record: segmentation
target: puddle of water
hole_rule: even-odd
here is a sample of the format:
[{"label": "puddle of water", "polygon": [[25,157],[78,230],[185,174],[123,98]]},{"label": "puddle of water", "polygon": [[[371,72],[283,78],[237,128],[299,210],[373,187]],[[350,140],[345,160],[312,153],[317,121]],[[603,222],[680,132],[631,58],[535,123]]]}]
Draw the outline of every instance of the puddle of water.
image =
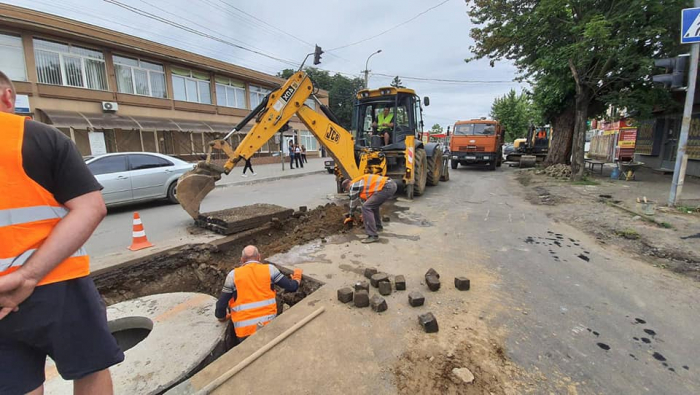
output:
[{"label": "puddle of water", "polygon": [[608,345],[604,343],[597,343],[596,342],[597,346],[606,351],[610,350],[611,347]]},{"label": "puddle of water", "polygon": [[656,333],[654,330],[648,329],[644,329],[644,332],[648,334],[653,337],[657,334]]},{"label": "puddle of water", "polygon": [[657,352],[654,352],[652,356],[657,360],[663,362],[667,360],[663,355]]}]

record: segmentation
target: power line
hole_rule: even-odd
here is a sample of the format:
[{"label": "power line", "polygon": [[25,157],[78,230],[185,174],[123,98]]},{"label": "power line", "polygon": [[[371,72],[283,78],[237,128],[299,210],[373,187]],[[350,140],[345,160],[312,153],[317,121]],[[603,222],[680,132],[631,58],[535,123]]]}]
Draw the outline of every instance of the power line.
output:
[{"label": "power line", "polygon": [[[304,44],[313,47],[316,45],[311,43],[268,23],[265,21],[253,15],[248,13],[241,9],[233,5],[222,0],[216,0],[223,4],[238,11],[239,12],[259,22],[264,25],[269,27]],[[326,52],[329,55],[334,57],[345,61],[350,62],[349,60],[342,57],[338,55]],[[214,6],[216,5],[211,4],[210,0],[201,0]]]},{"label": "power line", "polygon": [[437,8],[451,0],[444,0],[444,1],[423,11],[411,18],[379,33],[370,37],[368,37],[359,41],[351,43],[338,47],[328,50],[327,52],[335,51],[336,50],[345,48],[359,44],[370,40],[385,34],[414,20],[418,18],[428,12],[436,8]]},{"label": "power line", "polygon": [[302,43],[306,44],[310,46],[314,46],[314,45],[294,35],[276,27],[248,13],[237,7],[222,0],[218,0],[219,2],[224,4],[257,21],[263,24],[288,36],[293,38]]},{"label": "power line", "polygon": [[199,36],[211,39],[218,42],[249,52],[272,59],[273,60],[289,65],[295,66],[298,65],[294,62],[270,55],[263,52],[248,48],[234,43],[230,41],[219,38],[178,23],[171,21],[167,19],[120,2],[116,0],[102,0],[104,1],[118,6],[136,14],[158,21]]},{"label": "power line", "polygon": [[[517,81],[509,80],[467,80],[445,79],[437,78],[419,77],[415,77],[398,75],[399,78],[402,79],[418,81],[435,82],[449,83],[464,84],[490,84],[513,83],[517,83]],[[372,73],[372,75],[377,76],[381,76],[386,77],[393,78],[397,75],[393,75],[381,73]]]}]

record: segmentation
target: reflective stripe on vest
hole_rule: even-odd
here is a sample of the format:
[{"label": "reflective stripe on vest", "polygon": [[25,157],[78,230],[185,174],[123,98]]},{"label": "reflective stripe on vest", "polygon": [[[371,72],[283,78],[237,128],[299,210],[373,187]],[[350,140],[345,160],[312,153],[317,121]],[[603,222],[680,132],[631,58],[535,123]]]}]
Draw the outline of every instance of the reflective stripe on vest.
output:
[{"label": "reflective stripe on vest", "polygon": [[275,304],[276,306],[276,299],[272,298],[274,299],[269,299],[261,301],[243,304],[235,306],[230,310],[235,311],[237,311],[235,312],[253,309],[270,305]]},{"label": "reflective stripe on vest", "polygon": [[378,129],[381,130],[389,130],[392,128],[388,126],[381,126],[385,123],[391,123],[393,118],[393,114],[391,111],[385,118],[383,111],[378,114],[378,122],[379,126]]},{"label": "reflective stripe on vest", "polygon": [[39,221],[53,219],[59,219],[67,216],[68,210],[62,207],[42,206],[35,206],[33,207],[27,207],[11,209],[0,210],[0,227],[23,224]]},{"label": "reflective stripe on vest", "polygon": [[[0,148],[0,185],[6,186],[0,196],[0,276],[7,275],[21,268],[44,242],[59,221],[68,214],[68,210],[56,201],[52,193],[48,191],[27,175],[23,167],[22,149],[24,137],[25,118],[10,114],[0,113],[0,129],[2,133],[3,142]],[[37,285],[44,285],[64,281],[89,275],[89,258],[85,250],[81,248],[68,258],[54,267]]]},{"label": "reflective stripe on vest", "polygon": [[[21,266],[32,256],[36,249],[30,249],[18,256],[13,258],[0,258],[0,272],[3,272],[13,267],[17,267]],[[74,253],[71,257],[78,257],[87,256],[87,252],[82,246],[79,250]]]},{"label": "reflective stripe on vest", "polygon": [[229,302],[229,308],[231,312],[231,319],[235,330],[236,336],[240,338],[249,336],[255,333],[258,325],[265,325],[275,318],[277,313],[276,294],[272,287],[272,279],[269,265],[256,262],[250,262],[241,267],[234,269],[233,278],[237,297]]},{"label": "reflective stripe on vest", "polygon": [[382,190],[388,179],[389,178],[376,174],[366,174],[356,179],[352,184],[363,182],[364,184],[358,196],[365,201],[371,197],[375,193]]},{"label": "reflective stripe on vest", "polygon": [[237,322],[233,322],[234,329],[235,328],[241,328],[245,327],[254,326],[260,323],[265,324],[269,323],[269,322],[275,318],[276,318],[276,314],[271,314],[273,315],[268,315],[261,317],[256,318]]}]

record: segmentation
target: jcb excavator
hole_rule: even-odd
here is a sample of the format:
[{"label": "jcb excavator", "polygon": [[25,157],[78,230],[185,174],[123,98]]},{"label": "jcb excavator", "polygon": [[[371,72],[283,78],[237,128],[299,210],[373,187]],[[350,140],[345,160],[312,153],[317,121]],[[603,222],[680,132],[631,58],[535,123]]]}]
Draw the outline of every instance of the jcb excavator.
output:
[{"label": "jcb excavator", "polygon": [[[339,193],[342,181],[347,178],[353,179],[365,173],[380,174],[395,179],[409,198],[423,194],[427,185],[436,185],[440,180],[447,181],[449,177],[447,160],[439,143],[424,143],[419,139],[423,125],[420,99],[413,90],[389,87],[372,90],[362,90],[357,94],[352,131],[348,131],[341,127],[332,112],[315,97],[313,83],[306,73],[302,69],[290,77],[281,88],[272,92],[223,139],[210,142],[206,161],[200,161],[193,170],[181,176],[177,186],[177,199],[185,210],[195,219],[199,217],[201,201],[214,187],[223,174],[229,174],[238,162],[245,158],[249,158],[289,122],[295,114],[325,148],[334,160],[337,186]],[[376,135],[376,121],[378,113],[388,106],[393,112],[393,130],[389,130],[390,140],[388,145],[384,145],[383,136]],[[254,118],[256,123],[235,150],[225,141]],[[229,159],[222,167],[212,162],[211,155],[213,148],[223,150]],[[323,113],[318,113],[304,104],[309,97],[314,98]],[[426,96],[425,105],[430,104]]]}]

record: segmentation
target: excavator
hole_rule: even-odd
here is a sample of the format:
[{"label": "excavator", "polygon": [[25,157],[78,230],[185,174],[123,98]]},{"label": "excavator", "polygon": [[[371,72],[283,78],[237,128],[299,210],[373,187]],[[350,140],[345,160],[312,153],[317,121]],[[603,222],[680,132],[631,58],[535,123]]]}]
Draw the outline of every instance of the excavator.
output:
[{"label": "excavator", "polygon": [[551,143],[552,133],[552,129],[550,125],[540,126],[531,125],[528,129],[527,137],[514,140],[514,151],[506,156],[506,161],[511,162],[517,162],[519,167],[523,168],[535,166],[537,162],[542,162],[546,157]]},{"label": "excavator", "polygon": [[[394,179],[409,199],[424,193],[427,185],[437,185],[440,180],[449,181],[448,162],[439,143],[423,143],[420,139],[423,127],[421,101],[414,91],[409,89],[389,87],[370,90],[366,89],[357,92],[352,131],[345,130],[330,110],[316,98],[314,85],[310,77],[301,68],[279,88],[272,92],[223,139],[210,141],[206,160],[198,163],[194,169],[182,175],[177,184],[177,199],[188,214],[196,220],[199,216],[201,203],[223,174],[229,174],[239,161],[248,159],[279,131],[288,128],[287,124],[295,114],[333,158],[338,192],[344,179],[353,179],[364,174],[379,174]],[[378,115],[386,106],[393,112],[393,130],[389,130],[390,140],[388,145],[376,132],[376,120]],[[255,124],[235,150],[227,141],[230,136],[243,128],[254,119]],[[221,150],[229,157],[223,166],[212,162],[212,150]],[[317,103],[321,113],[314,111],[304,103],[310,96]],[[424,104],[429,105],[429,99],[425,96]]]}]

